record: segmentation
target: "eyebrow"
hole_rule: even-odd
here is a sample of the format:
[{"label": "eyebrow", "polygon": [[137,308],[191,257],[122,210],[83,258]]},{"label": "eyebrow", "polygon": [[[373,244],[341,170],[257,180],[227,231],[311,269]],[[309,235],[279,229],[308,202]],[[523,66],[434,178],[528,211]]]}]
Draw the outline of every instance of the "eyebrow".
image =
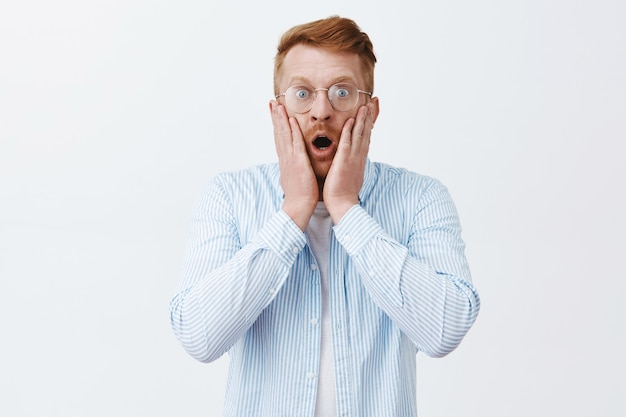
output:
[{"label": "eyebrow", "polygon": [[[358,83],[353,77],[346,75],[342,75],[337,77],[330,81],[329,86],[339,83],[344,82]],[[300,76],[297,76],[290,79],[289,86],[298,85],[295,83],[300,83],[305,84],[309,86],[312,86],[308,79]]]}]

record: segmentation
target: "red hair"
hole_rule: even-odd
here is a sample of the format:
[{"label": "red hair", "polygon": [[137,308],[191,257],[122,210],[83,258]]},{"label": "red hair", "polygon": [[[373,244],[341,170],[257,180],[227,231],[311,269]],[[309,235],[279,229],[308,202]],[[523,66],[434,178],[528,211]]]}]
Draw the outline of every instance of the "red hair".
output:
[{"label": "red hair", "polygon": [[275,94],[278,94],[278,80],[284,59],[289,50],[293,47],[300,44],[317,47],[333,52],[346,52],[358,54],[360,60],[366,85],[364,87],[369,91],[373,91],[374,83],[374,68],[376,61],[372,43],[367,34],[363,32],[353,20],[336,16],[326,18],[295,26],[284,33],[278,45],[274,66],[274,86]]}]

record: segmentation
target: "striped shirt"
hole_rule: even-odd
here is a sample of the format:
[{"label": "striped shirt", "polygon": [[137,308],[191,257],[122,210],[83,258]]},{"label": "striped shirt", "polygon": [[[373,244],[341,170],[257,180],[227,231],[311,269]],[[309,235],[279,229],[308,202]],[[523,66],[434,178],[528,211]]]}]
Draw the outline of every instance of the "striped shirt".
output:
[{"label": "striped shirt", "polygon": [[[416,354],[420,351],[432,357],[442,357],[455,349],[475,321],[480,307],[479,297],[472,284],[456,209],[444,185],[432,178],[368,160],[359,200],[332,229],[328,267],[330,314],[338,416],[371,417],[416,416]],[[193,222],[179,287],[170,305],[171,323],[175,334],[187,352],[201,362],[211,362],[228,351],[230,359],[223,416],[242,417],[314,416],[320,356],[320,332],[321,296],[319,268],[308,243],[308,238],[281,208],[283,197],[277,163],[219,175],[210,182],[202,195]]]}]

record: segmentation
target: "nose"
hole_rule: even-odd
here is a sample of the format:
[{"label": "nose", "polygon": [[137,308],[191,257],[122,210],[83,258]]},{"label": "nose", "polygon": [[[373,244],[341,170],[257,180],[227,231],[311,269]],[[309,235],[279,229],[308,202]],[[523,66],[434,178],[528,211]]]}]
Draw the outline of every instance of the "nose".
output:
[{"label": "nose", "polygon": [[312,120],[317,121],[322,121],[327,120],[332,116],[333,108],[328,97],[328,90],[324,88],[325,89],[317,89],[313,104],[311,108],[309,113]]}]

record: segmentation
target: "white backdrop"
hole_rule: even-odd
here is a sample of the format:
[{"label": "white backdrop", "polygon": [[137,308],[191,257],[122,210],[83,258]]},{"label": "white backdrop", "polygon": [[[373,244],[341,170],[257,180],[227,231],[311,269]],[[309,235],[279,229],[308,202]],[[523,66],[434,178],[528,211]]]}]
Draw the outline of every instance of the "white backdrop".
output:
[{"label": "white backdrop", "polygon": [[626,290],[626,175],[623,146],[626,138],[626,3],[621,0],[565,0],[412,2],[350,0],[249,2],[183,1],[24,1],[0,5],[0,384],[0,416],[220,416],[228,357],[208,365],[193,361],[178,344],[169,327],[168,305],[176,287],[190,216],[203,183],[218,172],[275,160],[268,103],[272,95],[272,60],[279,35],[293,25],[337,13],[355,19],[372,38],[378,57],[375,92],[381,99],[381,113],[374,132],[371,157],[439,178],[448,186],[459,209],[473,275],[483,301],[480,317],[459,349],[445,359],[418,359],[418,402],[421,417],[480,416],[625,416]]}]

